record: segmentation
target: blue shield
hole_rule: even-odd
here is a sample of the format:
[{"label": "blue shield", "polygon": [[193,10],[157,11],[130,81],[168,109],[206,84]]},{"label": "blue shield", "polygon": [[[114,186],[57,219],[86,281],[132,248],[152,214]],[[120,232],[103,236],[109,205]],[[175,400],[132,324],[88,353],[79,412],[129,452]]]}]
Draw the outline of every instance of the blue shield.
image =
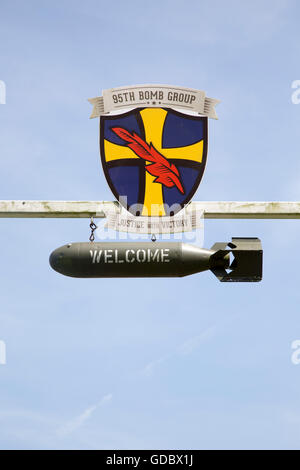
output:
[{"label": "blue shield", "polygon": [[204,172],[207,156],[207,144],[208,126],[207,117],[186,115],[171,109],[157,108],[139,108],[123,114],[102,116],[100,120],[100,151],[103,168],[107,181],[113,193],[125,208],[135,215],[154,216],[174,215],[190,201],[198,187]]}]

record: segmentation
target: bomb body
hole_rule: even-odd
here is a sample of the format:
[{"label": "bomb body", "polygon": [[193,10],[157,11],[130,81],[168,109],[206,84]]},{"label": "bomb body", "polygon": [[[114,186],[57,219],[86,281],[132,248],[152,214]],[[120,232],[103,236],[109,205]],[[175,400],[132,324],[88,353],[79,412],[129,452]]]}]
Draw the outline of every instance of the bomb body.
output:
[{"label": "bomb body", "polygon": [[210,269],[210,257],[215,252],[191,245],[180,243],[147,242],[143,243],[117,242],[94,243],[74,243],[62,246],[54,251],[50,257],[50,264],[53,269],[65,275],[75,277],[180,277]]},{"label": "bomb body", "polygon": [[[51,253],[49,262],[52,268],[63,275],[80,278],[133,277],[181,277],[207,270],[211,270],[221,282],[254,282],[262,280],[262,258],[263,254],[260,240],[256,238],[232,238],[232,242],[228,243],[224,242],[214,244],[211,249],[205,249],[189,244],[177,242],[109,242],[71,243],[58,248]],[[230,254],[234,255],[231,263]]]}]

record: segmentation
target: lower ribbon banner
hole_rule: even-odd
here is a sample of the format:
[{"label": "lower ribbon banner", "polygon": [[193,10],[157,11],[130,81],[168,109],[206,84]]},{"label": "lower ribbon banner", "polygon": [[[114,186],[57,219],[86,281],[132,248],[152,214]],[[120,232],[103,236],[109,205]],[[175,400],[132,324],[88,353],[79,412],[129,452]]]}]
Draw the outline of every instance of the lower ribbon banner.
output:
[{"label": "lower ribbon banner", "polygon": [[203,228],[203,211],[196,210],[190,211],[183,209],[180,213],[169,217],[164,216],[160,217],[157,216],[153,217],[133,216],[126,211],[121,210],[119,211],[111,211],[106,213],[107,220],[104,228],[110,229],[122,232],[146,234],[158,234],[188,232],[190,232],[196,229]]}]

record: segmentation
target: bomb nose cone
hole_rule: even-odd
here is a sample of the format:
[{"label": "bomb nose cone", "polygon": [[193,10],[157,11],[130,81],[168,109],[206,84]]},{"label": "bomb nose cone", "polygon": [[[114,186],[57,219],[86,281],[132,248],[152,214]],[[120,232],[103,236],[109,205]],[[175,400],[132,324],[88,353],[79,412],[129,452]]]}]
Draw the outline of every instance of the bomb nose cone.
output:
[{"label": "bomb nose cone", "polygon": [[61,247],[52,252],[49,258],[49,262],[51,267],[56,271],[62,274],[63,274],[63,264],[64,254]]},{"label": "bomb nose cone", "polygon": [[78,268],[77,264],[78,252],[76,245],[78,246],[78,244],[69,243],[69,244],[62,246],[58,248],[52,252],[49,258],[49,263],[52,268],[59,273],[67,276],[76,277],[78,276]]}]

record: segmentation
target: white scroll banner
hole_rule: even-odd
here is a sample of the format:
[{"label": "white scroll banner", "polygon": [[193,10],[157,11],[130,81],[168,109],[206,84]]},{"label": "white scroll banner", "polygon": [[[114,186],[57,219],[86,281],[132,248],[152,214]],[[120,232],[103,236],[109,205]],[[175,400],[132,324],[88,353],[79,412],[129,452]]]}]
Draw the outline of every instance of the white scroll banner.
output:
[{"label": "white scroll banner", "polygon": [[114,111],[120,111],[127,108],[142,107],[171,107],[195,112],[213,119],[218,119],[214,108],[220,101],[216,99],[207,97],[204,91],[182,87],[171,86],[167,85],[133,85],[135,86],[120,87],[107,90],[103,90],[103,96],[92,98],[87,100],[94,106],[90,118],[95,118]]},{"label": "white scroll banner", "polygon": [[161,217],[156,216],[148,217],[139,216],[137,217],[133,216],[124,210],[119,211],[111,211],[106,213],[106,222],[104,228],[110,229],[123,232],[146,234],[156,234],[190,232],[196,229],[203,228],[203,211],[195,210],[187,212],[184,208],[180,213],[174,216],[170,217],[165,216]]}]

